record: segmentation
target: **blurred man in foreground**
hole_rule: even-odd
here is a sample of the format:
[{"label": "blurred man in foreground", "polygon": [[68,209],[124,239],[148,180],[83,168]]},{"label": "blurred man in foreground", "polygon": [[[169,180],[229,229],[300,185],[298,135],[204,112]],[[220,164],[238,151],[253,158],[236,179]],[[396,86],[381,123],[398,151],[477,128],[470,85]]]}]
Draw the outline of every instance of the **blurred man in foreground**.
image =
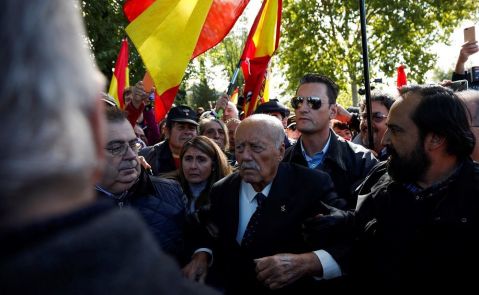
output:
[{"label": "blurred man in foreground", "polygon": [[0,13],[2,52],[0,62],[9,74],[0,80],[0,122],[4,130],[0,133],[2,162],[0,169],[2,193],[0,197],[0,294],[194,294],[210,291],[181,278],[177,266],[159,250],[141,219],[133,211],[116,209],[108,204],[95,202],[93,186],[100,179],[104,154],[104,124],[102,104],[98,97],[103,84],[98,72],[91,63],[91,53],[86,50],[85,39],[77,3],[64,0],[31,0],[27,1],[7,0],[2,2]]}]

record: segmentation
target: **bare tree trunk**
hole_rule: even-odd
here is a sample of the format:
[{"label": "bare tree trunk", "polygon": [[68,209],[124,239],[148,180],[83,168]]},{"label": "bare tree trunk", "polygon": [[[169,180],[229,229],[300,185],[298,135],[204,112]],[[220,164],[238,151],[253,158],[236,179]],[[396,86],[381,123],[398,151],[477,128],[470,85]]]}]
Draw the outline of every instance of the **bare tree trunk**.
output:
[{"label": "bare tree trunk", "polygon": [[351,80],[351,85],[352,101],[352,105],[354,106],[358,106],[358,92],[357,85],[355,81],[356,80]]}]

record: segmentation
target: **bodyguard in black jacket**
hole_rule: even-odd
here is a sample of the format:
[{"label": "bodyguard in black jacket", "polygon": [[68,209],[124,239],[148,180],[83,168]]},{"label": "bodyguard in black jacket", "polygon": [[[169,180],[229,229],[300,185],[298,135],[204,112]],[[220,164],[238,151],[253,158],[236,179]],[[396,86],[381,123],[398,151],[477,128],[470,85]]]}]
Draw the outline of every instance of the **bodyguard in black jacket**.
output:
[{"label": "bodyguard in black jacket", "polygon": [[[344,199],[348,202],[348,208],[353,210],[356,206],[356,197],[354,191],[358,185],[362,182],[374,165],[378,163],[371,151],[359,145],[346,141],[332,131],[330,131],[330,138],[329,147],[325,154],[321,165],[318,165],[315,169],[328,173],[332,179],[338,196]],[[301,146],[301,137],[295,145],[286,150],[285,156],[283,161],[297,164],[308,167],[308,164],[303,154]]]},{"label": "bodyguard in black jacket", "polygon": [[332,179],[338,195],[342,198],[347,200],[349,209],[354,209],[356,205],[356,198],[353,193],[356,187],[364,178],[377,161],[372,152],[363,147],[341,139],[330,129],[330,120],[336,118],[337,112],[336,99],[338,95],[339,88],[330,78],[316,74],[306,74],[301,80],[295,96],[291,100],[291,104],[295,111],[296,119],[296,127],[302,135],[294,146],[289,148],[285,154],[284,161],[297,164],[327,172]]}]

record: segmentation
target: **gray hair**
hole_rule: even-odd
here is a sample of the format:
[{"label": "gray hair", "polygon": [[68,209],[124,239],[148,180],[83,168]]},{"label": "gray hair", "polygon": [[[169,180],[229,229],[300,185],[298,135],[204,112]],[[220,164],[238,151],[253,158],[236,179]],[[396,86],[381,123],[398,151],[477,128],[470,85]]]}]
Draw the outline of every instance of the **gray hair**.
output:
[{"label": "gray hair", "polygon": [[471,118],[471,125],[474,126],[479,126],[479,91],[470,89],[468,90],[463,91],[454,93],[464,101],[466,105]]},{"label": "gray hair", "polygon": [[238,127],[238,129],[241,125],[255,123],[260,123],[263,125],[260,129],[268,131],[270,137],[273,141],[275,147],[279,149],[282,143],[284,143],[285,133],[283,126],[281,121],[274,117],[266,114],[253,114],[242,121]]},{"label": "gray hair", "polygon": [[0,124],[2,128],[0,135],[0,154],[2,158],[0,169],[0,186],[2,190],[0,201],[0,215],[8,203],[18,202],[22,193],[35,191],[39,189],[51,189],[50,186],[84,186],[86,181],[91,182],[92,173],[97,164],[96,155],[91,125],[89,120],[97,103],[99,92],[103,86],[103,79],[94,65],[90,52],[86,46],[86,36],[76,1],[56,0],[5,0],[0,11],[0,25],[4,28],[0,33],[1,48],[0,63],[6,75],[0,80]]}]

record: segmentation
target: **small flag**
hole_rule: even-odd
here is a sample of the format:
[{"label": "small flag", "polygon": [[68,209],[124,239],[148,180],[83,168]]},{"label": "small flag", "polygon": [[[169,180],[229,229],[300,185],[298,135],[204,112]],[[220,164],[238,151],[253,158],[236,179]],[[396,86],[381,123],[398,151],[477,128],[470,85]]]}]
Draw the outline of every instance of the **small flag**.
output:
[{"label": "small flag", "polygon": [[118,57],[115,66],[111,81],[109,90],[109,94],[115,99],[117,106],[122,109],[124,108],[123,93],[124,89],[129,86],[129,80],[128,57],[128,41],[125,39],[123,39]]},{"label": "small flag", "polygon": [[230,97],[230,101],[236,105],[238,102],[238,95],[239,89],[237,86],[233,92]]},{"label": "small flag", "polygon": [[267,80],[267,70],[271,57],[276,50],[279,44],[282,4],[282,0],[265,0],[255,20],[248,37],[241,59],[241,65],[245,81],[244,93],[245,97],[245,103],[243,109],[246,117],[253,113],[258,104],[260,104],[268,100],[269,83]]}]

